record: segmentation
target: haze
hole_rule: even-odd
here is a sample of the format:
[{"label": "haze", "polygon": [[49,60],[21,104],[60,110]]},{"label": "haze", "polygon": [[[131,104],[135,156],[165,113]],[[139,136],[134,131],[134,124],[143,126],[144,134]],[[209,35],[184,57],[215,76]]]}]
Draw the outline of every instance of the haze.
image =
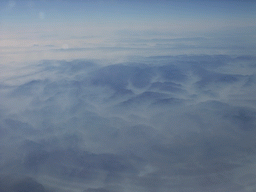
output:
[{"label": "haze", "polygon": [[24,0],[8,1],[2,0],[0,4],[0,144],[0,192],[155,192],[256,192],[256,186],[256,11],[256,3],[252,1],[212,1],[195,0],[129,1],[113,0],[99,1],[43,0],[35,1]]}]

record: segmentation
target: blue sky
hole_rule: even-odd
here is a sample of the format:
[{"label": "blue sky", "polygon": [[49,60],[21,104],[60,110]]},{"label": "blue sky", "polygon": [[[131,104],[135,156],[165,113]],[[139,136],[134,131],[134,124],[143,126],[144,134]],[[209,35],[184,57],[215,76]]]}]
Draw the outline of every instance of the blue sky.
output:
[{"label": "blue sky", "polygon": [[[203,45],[194,42],[192,44],[200,49],[199,52],[193,50],[182,52],[171,49],[166,49],[167,44],[155,43],[150,42],[151,39],[199,38],[205,38],[208,49],[211,47],[214,54],[227,53],[230,47],[229,53],[236,54],[240,51],[244,52],[247,46],[249,54],[256,51],[253,45],[255,42],[255,15],[256,4],[252,1],[114,1],[64,1],[59,0],[49,1],[19,1],[11,0],[9,1],[1,1],[1,36],[5,40],[0,48],[8,54],[1,55],[8,61],[17,61],[22,58],[27,58],[26,54],[30,51],[31,46],[35,45],[31,58],[40,60],[44,58],[52,59],[56,58],[60,59],[63,57],[71,59],[71,54],[64,56],[60,54],[53,57],[53,51],[65,48],[66,49],[78,50],[73,58],[83,57],[82,49],[106,47],[116,48],[120,47],[141,48],[140,54],[137,50],[137,55],[150,56],[153,48],[158,51],[159,46],[167,53],[174,55],[181,54],[188,54],[205,53],[209,54],[211,52],[204,52]],[[136,53],[127,51],[123,53],[114,51],[116,55],[123,58]],[[139,39],[144,40],[149,40],[147,44],[144,45],[137,43]],[[131,44],[122,45],[122,40],[127,42],[127,38]],[[215,48],[218,47],[223,47],[225,43],[225,51]],[[170,47],[176,48],[184,45],[177,44]],[[99,50],[93,50],[93,54],[97,56],[96,51],[101,51]],[[234,47],[240,47],[240,50],[234,50]],[[192,42],[188,42],[188,49]],[[24,41],[27,37],[30,40]],[[83,40],[86,36],[87,41]]]},{"label": "blue sky", "polygon": [[155,22],[190,21],[196,21],[201,22],[201,20],[217,21],[220,20],[228,22],[232,22],[232,20],[245,21],[251,21],[251,25],[253,25],[252,19],[255,19],[255,3],[252,1],[114,1],[61,1],[56,0],[52,1],[1,1],[1,17],[2,22],[27,22],[31,23],[38,22],[38,17],[39,13],[43,13],[45,22],[63,22],[67,23],[72,22],[82,23],[87,22],[108,22],[113,23],[118,22],[152,22],[153,26]]}]

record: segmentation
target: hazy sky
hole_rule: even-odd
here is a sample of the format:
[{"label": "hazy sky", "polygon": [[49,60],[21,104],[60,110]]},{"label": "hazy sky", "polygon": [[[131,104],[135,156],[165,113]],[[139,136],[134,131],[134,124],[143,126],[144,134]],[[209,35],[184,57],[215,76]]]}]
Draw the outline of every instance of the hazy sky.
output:
[{"label": "hazy sky", "polygon": [[64,0],[42,1],[31,1],[21,0],[19,1],[0,1],[1,13],[1,57],[5,62],[47,59],[70,59],[85,58],[124,59],[128,56],[141,55],[145,56],[173,54],[171,55],[188,54],[255,54],[255,42],[256,4],[252,1],[156,1],[120,1],[110,0],[102,1],[98,0],[94,1],[68,1]]},{"label": "hazy sky", "polygon": [[159,1],[83,0],[2,0],[0,6],[0,192],[7,192],[171,192],[256,192],[256,21],[256,1],[237,0],[215,1],[205,0],[166,0]]}]

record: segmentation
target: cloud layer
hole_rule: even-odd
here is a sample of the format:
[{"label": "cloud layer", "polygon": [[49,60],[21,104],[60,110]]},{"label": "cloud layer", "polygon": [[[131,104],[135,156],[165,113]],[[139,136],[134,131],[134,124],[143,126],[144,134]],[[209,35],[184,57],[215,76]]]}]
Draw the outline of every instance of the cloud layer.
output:
[{"label": "cloud layer", "polygon": [[28,191],[63,191],[102,192],[155,191],[164,192],[171,191],[205,191],[256,191],[255,158],[256,115],[255,94],[256,75],[255,57],[251,56],[205,55],[184,56],[169,56],[145,57],[125,63],[115,64],[83,60],[66,61],[48,60],[18,69],[18,73],[9,70],[10,75],[5,75],[0,86],[1,101],[0,106],[0,167],[1,175],[0,190],[5,191],[19,191],[14,187],[23,188],[29,187]]}]

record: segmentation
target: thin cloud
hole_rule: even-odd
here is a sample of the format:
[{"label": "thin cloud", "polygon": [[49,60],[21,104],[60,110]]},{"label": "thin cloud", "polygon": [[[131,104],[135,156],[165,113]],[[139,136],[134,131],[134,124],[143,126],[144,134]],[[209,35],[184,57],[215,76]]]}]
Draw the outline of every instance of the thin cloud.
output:
[{"label": "thin cloud", "polygon": [[[126,186],[143,191],[165,191],[171,188],[175,191],[202,191],[221,190],[246,191],[246,187],[250,184],[244,181],[247,177],[254,183],[253,167],[250,172],[246,171],[256,153],[254,149],[255,143],[255,137],[256,109],[243,101],[245,94],[251,92],[255,82],[251,73],[255,68],[252,64],[255,57],[247,56],[234,57],[226,55],[210,56],[206,55],[194,56],[169,56],[144,58],[142,63],[127,63],[104,66],[91,61],[80,60],[66,61],[44,61],[35,65],[31,72],[26,72],[26,77],[12,75],[12,80],[7,77],[5,83],[1,87],[1,94],[3,99],[1,103],[1,121],[2,149],[1,170],[4,175],[12,174],[29,175],[37,179],[39,183],[34,185],[46,190],[50,189],[63,190],[71,187],[73,182],[79,183],[75,190],[88,191],[125,191]],[[235,96],[242,101],[237,105],[227,99],[240,91],[243,90],[244,94]],[[43,175],[66,183],[66,187],[51,183]],[[236,86],[237,91],[230,90],[226,92],[225,97],[221,97],[223,89]],[[243,67],[239,64],[246,59]],[[245,174],[238,174],[242,169]],[[234,66],[236,70],[230,71]],[[233,179],[236,174],[238,179]],[[246,66],[247,70],[241,70]],[[6,186],[2,183],[0,187]]]}]

